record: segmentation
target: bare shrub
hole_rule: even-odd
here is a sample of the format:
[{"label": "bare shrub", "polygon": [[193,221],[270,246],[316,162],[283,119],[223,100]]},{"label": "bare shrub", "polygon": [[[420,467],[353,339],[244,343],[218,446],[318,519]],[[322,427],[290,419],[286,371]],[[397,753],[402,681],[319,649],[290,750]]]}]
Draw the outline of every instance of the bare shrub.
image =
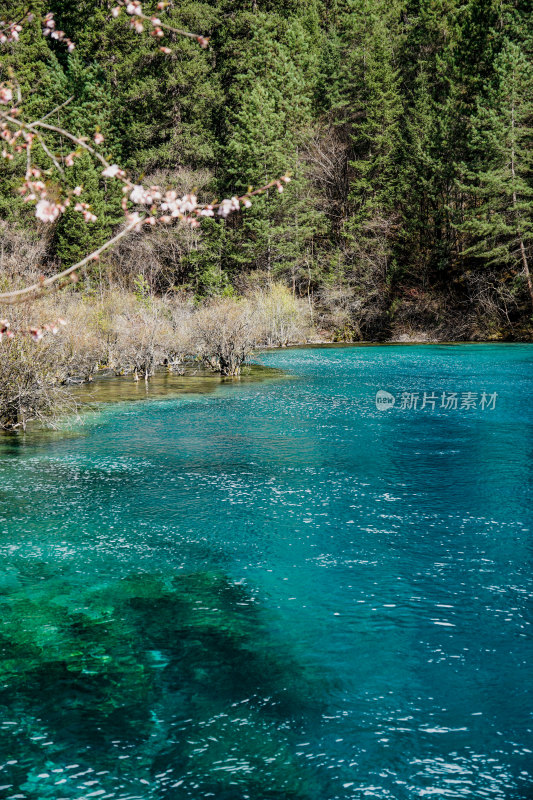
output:
[{"label": "bare shrub", "polygon": [[40,265],[44,260],[48,245],[47,237],[38,231],[32,234],[18,229],[4,221],[0,219],[0,290],[6,290],[13,287],[17,288],[27,282],[32,282],[36,280],[41,270]]},{"label": "bare shrub", "polygon": [[149,285],[151,292],[164,293],[176,285],[184,282],[186,276],[183,265],[183,258],[192,251],[199,248],[201,234],[197,229],[186,227],[178,228],[160,227],[148,232],[140,232],[122,240],[119,247],[113,253],[111,264],[112,280],[117,284],[128,290],[133,290],[135,280],[140,277]]},{"label": "bare shrub", "polygon": [[322,287],[319,296],[319,320],[321,327],[332,334],[334,339],[342,341],[356,341],[363,338],[357,322],[357,317],[363,302],[354,294],[353,289],[344,284],[338,283]]},{"label": "bare shrub", "polygon": [[512,326],[515,319],[520,316],[519,311],[521,303],[526,299],[525,286],[515,274],[509,274],[502,277],[501,272],[490,268],[486,268],[482,270],[470,270],[465,273],[464,279],[469,301],[469,306],[474,309],[477,315],[488,327]]},{"label": "bare shrub", "polygon": [[39,307],[43,322],[61,317],[68,321],[57,339],[57,378],[63,383],[90,380],[99,367],[106,364],[109,352],[111,334],[107,309],[113,306],[111,296],[100,302],[91,297],[81,297],[75,292],[46,298]]},{"label": "bare shrub", "polygon": [[160,303],[152,303],[146,306],[138,304],[122,311],[113,322],[113,327],[116,334],[115,349],[115,361],[123,372],[129,373],[133,372],[135,377],[140,375],[147,380],[154,372],[157,366],[169,361],[176,353],[177,348],[172,321]]},{"label": "bare shrub", "polygon": [[309,307],[306,302],[295,297],[291,291],[283,284],[275,283],[264,289],[258,289],[249,298],[254,319],[261,342],[270,346],[286,346],[291,343],[305,341],[311,336],[312,326]]},{"label": "bare shrub", "polygon": [[40,306],[43,320],[56,319],[59,315],[69,321],[58,338],[58,356],[57,369],[58,379],[63,382],[90,380],[93,374],[102,368],[112,369],[116,374],[132,374],[149,378],[158,366],[165,364],[175,368],[182,362],[184,355],[190,351],[190,334],[188,321],[192,314],[192,300],[186,297],[157,298],[138,290],[135,294],[114,288],[102,297],[86,296],[81,298],[75,292],[49,297]]},{"label": "bare shrub", "polygon": [[239,376],[242,365],[253,350],[260,333],[250,303],[227,298],[214,301],[199,309],[191,320],[191,344],[203,363],[225,376]]},{"label": "bare shrub", "polygon": [[[58,354],[61,347],[59,338],[48,336],[38,342],[33,342],[29,336],[20,334],[11,339],[3,338],[0,344],[0,428],[7,429],[25,428],[29,421],[36,420],[51,422],[61,413],[75,410],[76,404],[68,392],[60,387],[57,372],[59,358]],[[22,326],[27,320],[25,315],[19,314],[15,324]]]}]

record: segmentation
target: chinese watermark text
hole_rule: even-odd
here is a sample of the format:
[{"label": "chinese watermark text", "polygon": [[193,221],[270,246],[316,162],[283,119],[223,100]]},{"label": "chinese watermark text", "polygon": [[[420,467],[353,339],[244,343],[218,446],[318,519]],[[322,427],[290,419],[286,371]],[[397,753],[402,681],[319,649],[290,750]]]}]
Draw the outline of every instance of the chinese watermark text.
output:
[{"label": "chinese watermark text", "polygon": [[376,394],[375,400],[377,409],[381,411],[390,409],[395,406],[401,410],[417,410],[433,412],[437,410],[461,410],[468,411],[478,409],[482,411],[494,410],[498,396],[497,392],[451,391],[428,391],[412,392],[404,391],[396,396],[384,390],[379,390]]}]

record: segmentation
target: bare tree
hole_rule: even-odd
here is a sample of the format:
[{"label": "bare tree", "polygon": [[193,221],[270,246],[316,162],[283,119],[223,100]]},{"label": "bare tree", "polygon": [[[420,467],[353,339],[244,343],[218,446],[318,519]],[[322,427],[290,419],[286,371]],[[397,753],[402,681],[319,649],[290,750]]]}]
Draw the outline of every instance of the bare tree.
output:
[{"label": "bare tree", "polygon": [[254,349],[259,333],[254,326],[253,312],[249,304],[231,299],[216,300],[196,312],[191,323],[191,342],[202,360],[206,365],[225,376],[238,376],[246,359]]}]

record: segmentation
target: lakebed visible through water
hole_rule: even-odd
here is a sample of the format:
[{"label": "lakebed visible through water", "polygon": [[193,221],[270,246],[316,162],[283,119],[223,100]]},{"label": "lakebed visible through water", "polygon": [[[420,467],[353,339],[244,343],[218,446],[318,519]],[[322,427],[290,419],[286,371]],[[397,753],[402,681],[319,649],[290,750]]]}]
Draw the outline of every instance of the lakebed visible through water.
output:
[{"label": "lakebed visible through water", "polygon": [[532,624],[531,480],[533,436],[533,346],[496,344],[304,348],[260,354],[258,362],[281,371],[272,380],[206,383],[154,402],[134,403],[131,396],[105,408],[67,436],[13,435],[0,440],[0,618],[0,797],[36,800],[185,798],[227,800],[347,800],[360,797],[398,800],[425,797],[525,800],[533,795],[531,678]]}]

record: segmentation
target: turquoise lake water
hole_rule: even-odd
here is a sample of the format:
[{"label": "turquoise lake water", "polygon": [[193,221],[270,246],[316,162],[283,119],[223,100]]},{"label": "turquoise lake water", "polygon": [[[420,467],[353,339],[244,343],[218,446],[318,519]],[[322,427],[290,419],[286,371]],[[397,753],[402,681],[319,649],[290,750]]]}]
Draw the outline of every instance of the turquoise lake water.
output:
[{"label": "turquoise lake water", "polygon": [[[531,488],[533,437],[533,345],[493,345],[302,348],[261,354],[257,361],[286,373],[260,383],[226,383],[212,393],[112,405],[67,437],[10,436],[0,440],[0,797],[37,800],[138,799],[296,800],[450,798],[525,800],[533,797]],[[374,399],[381,389],[394,396],[395,406],[380,411]]]}]

